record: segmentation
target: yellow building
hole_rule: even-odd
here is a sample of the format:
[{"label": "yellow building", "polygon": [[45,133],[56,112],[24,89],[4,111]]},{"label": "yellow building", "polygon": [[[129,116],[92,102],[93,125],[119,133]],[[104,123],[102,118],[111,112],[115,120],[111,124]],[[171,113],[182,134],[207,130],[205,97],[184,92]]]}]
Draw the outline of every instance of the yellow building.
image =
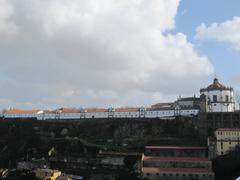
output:
[{"label": "yellow building", "polygon": [[55,179],[61,175],[61,171],[57,170],[47,169],[38,169],[34,171],[36,176],[39,180],[57,180]]},{"label": "yellow building", "polygon": [[230,150],[234,150],[236,146],[240,144],[240,129],[220,128],[215,131],[215,139],[216,137],[215,145],[216,155],[220,156],[221,155],[227,154]]}]

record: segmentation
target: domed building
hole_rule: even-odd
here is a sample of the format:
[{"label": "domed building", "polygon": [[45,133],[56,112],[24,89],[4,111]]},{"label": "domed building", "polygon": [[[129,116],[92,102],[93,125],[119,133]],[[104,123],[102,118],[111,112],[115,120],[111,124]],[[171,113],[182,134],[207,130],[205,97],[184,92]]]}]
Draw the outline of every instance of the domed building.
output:
[{"label": "domed building", "polygon": [[208,112],[233,112],[235,111],[234,92],[233,88],[229,87],[226,86],[220,83],[219,82],[217,78],[216,77],[211,85],[210,85],[206,88],[201,89],[200,92],[201,96],[200,97],[201,99],[205,99],[206,103],[206,107],[205,111]]}]

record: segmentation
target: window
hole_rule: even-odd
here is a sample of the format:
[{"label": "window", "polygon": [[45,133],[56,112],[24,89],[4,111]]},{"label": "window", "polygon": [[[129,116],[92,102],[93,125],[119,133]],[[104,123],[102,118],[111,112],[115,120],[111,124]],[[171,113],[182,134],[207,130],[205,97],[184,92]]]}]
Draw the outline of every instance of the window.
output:
[{"label": "window", "polygon": [[196,180],[200,179],[199,178],[199,175],[197,173],[195,177],[196,177]]},{"label": "window", "polygon": [[213,102],[217,102],[217,95],[213,95]]},{"label": "window", "polygon": [[183,174],[182,177],[183,180],[185,180],[185,174]]},{"label": "window", "polygon": [[225,101],[228,102],[229,102],[229,96],[227,94],[225,97]]}]

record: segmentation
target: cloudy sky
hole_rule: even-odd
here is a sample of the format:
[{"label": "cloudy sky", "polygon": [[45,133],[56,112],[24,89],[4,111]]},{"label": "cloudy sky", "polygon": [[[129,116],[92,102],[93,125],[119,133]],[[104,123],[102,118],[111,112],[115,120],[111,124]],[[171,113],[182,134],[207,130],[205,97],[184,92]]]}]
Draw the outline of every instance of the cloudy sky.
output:
[{"label": "cloudy sky", "polygon": [[180,95],[184,96],[197,95],[200,88],[210,83],[216,74],[223,83],[240,89],[240,14],[239,10],[240,4],[239,0],[224,1],[214,0],[203,0],[199,1],[187,0],[73,0],[0,0],[0,107],[5,108],[13,107],[20,108],[52,108],[66,106],[72,107],[133,106],[150,105],[158,102],[174,100]]}]

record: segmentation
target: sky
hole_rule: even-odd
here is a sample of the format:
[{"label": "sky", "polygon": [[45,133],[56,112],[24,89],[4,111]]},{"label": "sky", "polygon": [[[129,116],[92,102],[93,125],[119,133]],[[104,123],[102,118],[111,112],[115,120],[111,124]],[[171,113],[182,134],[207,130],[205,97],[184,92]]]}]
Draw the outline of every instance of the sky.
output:
[{"label": "sky", "polygon": [[72,0],[0,0],[0,104],[0,108],[46,108],[69,107],[100,107],[133,106],[148,106],[155,103],[175,100],[178,96],[188,96],[199,95],[199,89],[210,84],[216,75],[223,84],[234,87],[237,92],[240,88],[239,58],[240,54],[240,2],[236,0],[226,1],[208,0],[195,1],[189,0]]},{"label": "sky", "polygon": [[[196,38],[196,27],[198,27],[202,24],[209,26],[215,23],[221,24],[225,22],[230,21],[235,17],[240,17],[239,6],[240,8],[240,1],[235,0],[227,1],[219,1],[215,0],[207,1],[206,0],[200,1],[182,0],[180,4],[178,12],[179,12],[176,18],[176,28],[174,32],[180,31],[185,33],[190,41],[196,45],[198,50],[203,53],[207,55],[209,59],[214,66],[216,75],[228,84],[231,84],[239,88],[239,83],[235,80],[239,75],[239,64],[240,66],[239,53],[240,51],[235,49],[236,44],[240,45],[240,33],[236,32],[240,30],[239,19],[235,27],[228,28],[233,30],[232,34],[229,31],[225,34],[221,34],[222,38],[228,35],[235,39],[235,43],[227,39],[221,41],[217,40],[218,38],[212,36],[205,41],[199,41],[200,39]],[[220,32],[221,30],[219,27],[215,32]]]}]

